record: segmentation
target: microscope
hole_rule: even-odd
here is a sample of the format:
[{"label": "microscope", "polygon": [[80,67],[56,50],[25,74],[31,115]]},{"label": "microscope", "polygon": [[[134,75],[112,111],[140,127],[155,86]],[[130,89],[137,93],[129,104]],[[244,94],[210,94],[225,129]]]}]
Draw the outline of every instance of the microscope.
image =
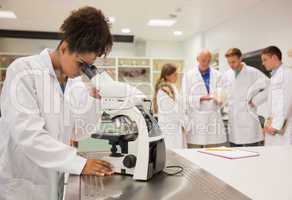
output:
[{"label": "microscope", "polygon": [[106,71],[98,69],[93,65],[83,64],[81,70],[93,86],[100,91],[101,99],[101,107],[103,111],[102,120],[99,131],[96,133],[92,134],[92,138],[107,140],[111,146],[111,154],[103,158],[103,160],[107,161],[113,165],[114,170],[117,174],[133,176],[133,180],[147,181],[154,175],[162,171],[165,166],[166,155],[165,142],[157,122],[150,112],[148,112],[144,109],[143,104],[149,102],[141,91],[125,83],[115,81],[108,75]]}]

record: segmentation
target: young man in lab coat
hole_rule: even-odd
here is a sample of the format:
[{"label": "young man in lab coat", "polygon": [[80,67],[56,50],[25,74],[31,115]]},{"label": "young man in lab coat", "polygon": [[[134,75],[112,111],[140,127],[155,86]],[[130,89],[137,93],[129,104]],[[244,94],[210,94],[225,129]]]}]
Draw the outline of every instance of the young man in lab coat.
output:
[{"label": "young man in lab coat", "polygon": [[262,72],[255,68],[248,66],[242,62],[242,54],[239,48],[230,48],[225,55],[225,56],[230,67],[230,69],[225,72],[222,78],[223,89],[227,95],[226,105],[228,106],[228,131],[230,146],[234,147],[249,146],[258,146],[263,140],[263,132],[257,113],[258,106],[267,101],[268,93],[269,79]]},{"label": "young man in lab coat", "polygon": [[282,54],[279,48],[275,46],[270,46],[263,50],[261,56],[263,64],[267,70],[271,71],[272,75],[271,80],[271,85],[269,91],[269,98],[268,102],[269,106],[269,117],[266,121],[265,128],[265,145],[292,145],[292,81],[292,69],[288,67],[282,63]]},{"label": "young man in lab coat", "polygon": [[209,51],[202,51],[197,58],[199,65],[185,73],[182,82],[182,98],[183,111],[187,118],[187,122],[184,122],[187,132],[187,142],[189,148],[196,148],[218,146],[223,145],[226,141],[226,134],[220,110],[221,106],[220,104],[214,96],[216,93],[219,85],[220,77],[219,72],[211,68],[210,69],[210,64],[212,56]]},{"label": "young man in lab coat", "polygon": [[[88,66],[94,62],[96,58],[107,54],[112,48],[112,39],[108,22],[100,10],[92,7],[85,7],[73,12],[64,22],[61,28],[63,39],[55,50],[46,49],[38,55],[17,59],[8,67],[1,98],[1,107],[2,115],[0,125],[0,199],[11,200],[53,200],[62,199],[64,179],[63,173],[104,176],[113,174],[110,164],[102,160],[86,159],[77,155],[75,148],[69,146],[72,130],[71,124],[68,118],[68,105],[66,97],[66,78],[74,78],[80,75],[80,67],[84,65]],[[93,111],[98,111],[98,107],[93,107]],[[93,102],[99,101],[92,97]],[[95,91],[94,97],[98,97]]]}]

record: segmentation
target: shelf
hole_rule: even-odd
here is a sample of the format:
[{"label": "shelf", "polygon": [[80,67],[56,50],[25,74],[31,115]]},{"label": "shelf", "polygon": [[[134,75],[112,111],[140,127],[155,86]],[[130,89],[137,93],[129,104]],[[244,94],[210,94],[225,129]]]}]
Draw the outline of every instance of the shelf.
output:
[{"label": "shelf", "polygon": [[102,69],[116,69],[116,67],[114,66],[97,66],[97,68]]},{"label": "shelf", "polygon": [[118,68],[118,79],[119,81],[130,82],[151,82],[151,76],[150,78],[151,70],[150,68],[139,68],[125,67],[123,68]]},{"label": "shelf", "polygon": [[[160,74],[162,72],[160,71],[152,71],[153,74]],[[182,72],[177,72],[177,74],[185,74]]]},{"label": "shelf", "polygon": [[20,57],[24,57],[25,55],[12,54],[8,54],[2,53],[4,54],[0,54],[0,68],[6,68],[16,59]]},{"label": "shelf", "polygon": [[104,66],[102,67],[111,66],[116,66],[116,58],[97,58],[95,62],[94,61],[94,65],[99,66]]},{"label": "shelf", "polygon": [[119,65],[118,68],[152,68],[152,66],[140,66],[136,65],[138,66],[124,65]]},{"label": "shelf", "polygon": [[151,61],[150,59],[142,58],[118,58],[118,66],[126,66],[124,65],[129,66],[149,66],[151,65]]},{"label": "shelf", "polygon": [[151,85],[151,83],[149,82],[132,82],[124,81],[120,81],[125,83],[138,85],[140,84],[141,85]]},{"label": "shelf", "polygon": [[[181,59],[143,58],[110,57],[108,58],[97,58],[94,64],[99,68],[107,71],[114,80],[116,80],[127,83],[138,88],[140,90],[146,94],[144,95],[151,97],[153,94],[154,86],[158,77],[160,76],[162,66],[167,63],[171,63],[178,67],[178,88],[179,88],[183,70],[184,65],[184,61]],[[5,79],[5,74],[7,66],[17,58],[20,57],[26,56],[28,55],[18,54],[0,53],[0,82]]]}]

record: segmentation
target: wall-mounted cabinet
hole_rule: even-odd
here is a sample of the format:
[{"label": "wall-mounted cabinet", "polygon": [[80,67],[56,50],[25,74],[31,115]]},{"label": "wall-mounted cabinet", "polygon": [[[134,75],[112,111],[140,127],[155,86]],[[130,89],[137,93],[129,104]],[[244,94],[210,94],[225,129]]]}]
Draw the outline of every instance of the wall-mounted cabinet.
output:
[{"label": "wall-mounted cabinet", "polygon": [[[176,65],[178,68],[178,82],[177,86],[180,87],[181,80],[184,64],[184,60],[174,59],[163,59],[159,58],[155,59],[147,58],[98,58],[94,64],[98,67],[102,68],[107,71],[112,78],[119,81],[128,83],[131,85],[136,87],[148,96],[150,97],[153,95],[154,89],[155,84],[160,75],[161,69],[164,64],[169,63]],[[7,54],[0,54],[0,91],[4,80],[5,79],[6,69],[10,63],[12,63],[15,59],[25,55]]]},{"label": "wall-mounted cabinet", "polygon": [[14,54],[0,53],[0,95],[1,93],[4,81],[6,77],[6,70],[9,65],[16,59],[20,57],[26,56],[23,54]]}]

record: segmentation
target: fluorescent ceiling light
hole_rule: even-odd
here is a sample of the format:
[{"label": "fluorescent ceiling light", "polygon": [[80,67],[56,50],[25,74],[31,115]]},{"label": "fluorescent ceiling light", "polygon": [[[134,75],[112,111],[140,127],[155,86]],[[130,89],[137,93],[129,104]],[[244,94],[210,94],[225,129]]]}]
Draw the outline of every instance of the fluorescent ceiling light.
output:
[{"label": "fluorescent ceiling light", "polygon": [[10,11],[0,10],[0,18],[12,19],[16,19],[17,18],[14,12]]},{"label": "fluorescent ceiling light", "polygon": [[108,19],[110,23],[114,23],[116,19],[114,18],[116,17],[110,16],[112,17],[108,17]]},{"label": "fluorescent ceiling light", "polygon": [[132,31],[128,28],[124,28],[120,30],[122,31],[120,32],[127,34],[131,32]]},{"label": "fluorescent ceiling light", "polygon": [[161,27],[169,27],[173,26],[176,22],[176,20],[172,19],[151,19],[153,20],[149,20],[148,25],[148,26]]},{"label": "fluorescent ceiling light", "polygon": [[175,31],[172,33],[176,36],[180,36],[184,33],[181,31]]}]

